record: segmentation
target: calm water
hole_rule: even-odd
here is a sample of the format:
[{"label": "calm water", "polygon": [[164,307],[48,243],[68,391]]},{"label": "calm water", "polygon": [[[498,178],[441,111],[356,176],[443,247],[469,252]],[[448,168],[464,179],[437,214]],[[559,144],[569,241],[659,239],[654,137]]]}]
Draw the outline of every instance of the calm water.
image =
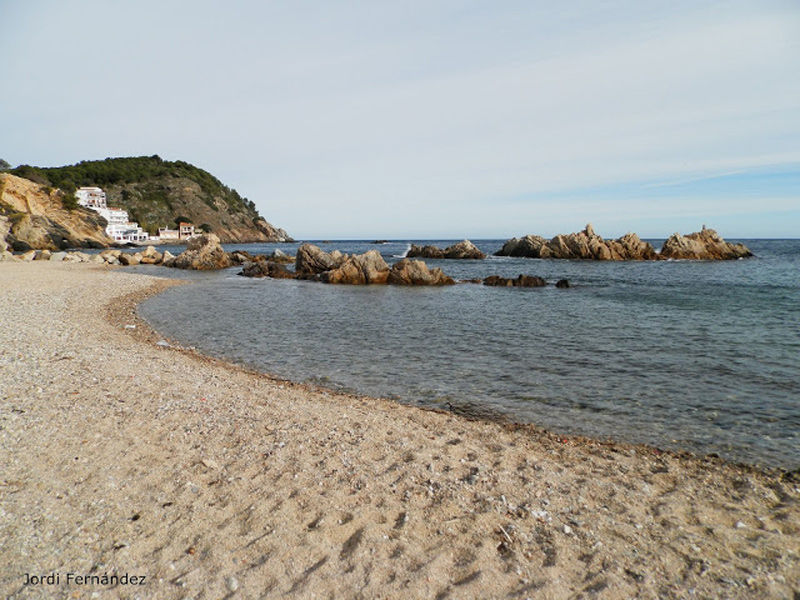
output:
[{"label": "calm water", "polygon": [[[249,279],[237,276],[238,268],[215,273],[178,273],[196,281],[146,301],[141,314],[164,334],[199,349],[285,378],[422,405],[484,411],[558,431],[721,455],[733,460],[790,468],[800,468],[800,240],[745,240],[757,258],[727,262],[594,262],[493,258],[482,261],[426,261],[458,279],[525,273],[545,277],[550,283],[568,277],[573,288],[512,289],[466,284],[444,288],[350,287],[289,280]],[[337,242],[320,246],[354,253],[378,248],[390,264],[406,251],[407,241],[377,245],[361,242]],[[263,253],[278,247],[291,254],[298,245],[228,246]],[[489,254],[500,247],[503,240],[474,242]],[[432,241],[443,248],[453,241]]]}]

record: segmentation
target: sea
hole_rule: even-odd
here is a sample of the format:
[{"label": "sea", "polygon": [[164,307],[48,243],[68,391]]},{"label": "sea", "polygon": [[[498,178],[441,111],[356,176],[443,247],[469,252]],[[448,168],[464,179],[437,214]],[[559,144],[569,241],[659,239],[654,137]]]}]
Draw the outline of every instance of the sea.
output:
[{"label": "sea", "polygon": [[[493,257],[505,240],[471,240],[490,257],[484,260],[427,260],[457,280],[526,274],[540,276],[550,283],[546,288],[497,288],[469,282],[447,287],[337,286],[308,281],[255,279],[239,276],[240,267],[214,272],[190,272],[141,266],[133,269],[192,280],[192,285],[172,288],[142,303],[140,312],[161,334],[206,353],[283,378],[322,388],[378,397],[480,417],[534,424],[562,435],[578,435],[722,457],[731,461],[793,470],[800,467],[800,240],[742,240],[756,256],[736,261],[609,262]],[[412,243],[448,246],[459,240],[403,240],[378,243],[367,241],[312,242],[324,249],[356,254],[377,249],[390,265],[403,257]],[[277,249],[293,256],[299,244],[226,245],[255,254],[268,254]],[[572,287],[557,290],[554,283],[567,278]],[[657,249],[664,240],[650,240]]]}]

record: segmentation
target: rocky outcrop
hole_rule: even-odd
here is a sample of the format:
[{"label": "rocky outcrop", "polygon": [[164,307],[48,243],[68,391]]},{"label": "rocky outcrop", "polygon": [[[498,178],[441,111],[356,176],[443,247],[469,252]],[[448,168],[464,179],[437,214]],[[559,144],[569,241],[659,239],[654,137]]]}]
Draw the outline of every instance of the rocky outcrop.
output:
[{"label": "rocky outcrop", "polygon": [[295,260],[295,272],[300,276],[308,276],[319,275],[327,271],[337,268],[343,264],[348,257],[344,254],[337,250],[330,253],[325,252],[315,245],[306,243],[301,245],[297,252]]},{"label": "rocky outcrop", "polygon": [[528,236],[510,239],[495,255],[506,256],[540,258],[606,260],[656,260],[658,255],[650,244],[641,240],[635,233],[629,233],[616,240],[605,240],[594,232],[592,225],[588,224],[584,230],[578,233],[557,235],[549,241],[539,236]]},{"label": "rocky outcrop", "polygon": [[412,245],[407,254],[407,258],[449,259],[483,259],[487,256],[467,239],[443,250],[435,246],[430,245],[422,246]]},{"label": "rocky outcrop", "polygon": [[390,268],[377,250],[372,250],[360,255],[349,256],[338,251],[327,253],[316,246],[304,243],[298,250],[295,262],[296,277],[304,279],[315,279],[332,284],[364,285],[369,284],[412,285],[449,285],[455,282],[439,269],[429,269],[423,261],[403,259]]},{"label": "rocky outcrop", "polygon": [[191,238],[185,251],[181,253],[173,259],[162,263],[166,266],[183,269],[206,270],[222,269],[232,265],[230,258],[221,246],[220,239],[212,232]]},{"label": "rocky outcrop", "polygon": [[537,276],[525,275],[521,274],[516,278],[506,278],[496,275],[488,277],[483,280],[484,285],[496,287],[545,287],[547,284],[543,278]]},{"label": "rocky outcrop", "polygon": [[377,250],[371,250],[363,254],[347,257],[345,261],[339,266],[321,274],[321,280],[325,283],[358,285],[369,284],[386,284],[389,274],[389,267]]},{"label": "rocky outcrop", "polygon": [[594,232],[590,223],[583,232],[555,236],[549,241],[539,236],[526,236],[509,240],[495,255],[500,256],[543,258],[605,260],[649,260],[672,259],[717,260],[744,258],[753,254],[743,245],[726,243],[715,231],[703,226],[702,231],[684,236],[676,233],[666,241],[659,254],[648,242],[643,241],[634,233],[629,233],[616,240],[605,240]]},{"label": "rocky outcrop", "polygon": [[664,243],[660,253],[661,258],[668,259],[701,260],[729,260],[752,256],[752,252],[743,244],[734,244],[727,242],[713,230],[703,226],[702,230],[685,236],[675,233]]},{"label": "rocky outcrop", "polygon": [[0,252],[7,247],[15,251],[22,252],[32,249],[58,250],[73,247],[103,248],[114,243],[105,233],[106,221],[95,212],[81,207],[70,210],[65,206],[66,195],[62,192],[20,177],[5,173],[0,175]]},{"label": "rocky outcrop", "polygon": [[423,261],[415,260],[410,260],[406,258],[394,264],[389,274],[387,282],[391,285],[416,285],[433,286],[452,285],[455,283],[453,279],[446,275],[440,268],[429,269]]},{"label": "rocky outcrop", "polygon": [[[262,218],[258,218],[253,221],[253,225],[259,234],[256,241],[273,242],[294,242],[293,238],[283,229],[274,226]],[[236,240],[240,240],[250,242],[254,241],[254,236],[250,231],[245,231],[240,234],[236,235]]]}]

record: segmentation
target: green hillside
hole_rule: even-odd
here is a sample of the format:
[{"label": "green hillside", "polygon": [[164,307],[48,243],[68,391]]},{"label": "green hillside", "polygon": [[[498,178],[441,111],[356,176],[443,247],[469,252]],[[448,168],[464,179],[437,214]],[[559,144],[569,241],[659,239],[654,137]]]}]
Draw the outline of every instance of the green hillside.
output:
[{"label": "green hillside", "polygon": [[193,222],[196,226],[215,233],[225,242],[285,241],[291,238],[283,231],[273,227],[260,216],[253,202],[243,197],[235,190],[225,185],[208,172],[183,161],[166,161],[155,155],[148,157],[113,158],[97,161],[83,161],[74,165],[59,167],[37,167],[25,165],[12,169],[11,173],[38,183],[71,192],[79,187],[94,186],[103,188],[107,193],[110,205],[121,207],[127,210],[132,218],[153,235],[160,227],[173,227],[178,219]]}]

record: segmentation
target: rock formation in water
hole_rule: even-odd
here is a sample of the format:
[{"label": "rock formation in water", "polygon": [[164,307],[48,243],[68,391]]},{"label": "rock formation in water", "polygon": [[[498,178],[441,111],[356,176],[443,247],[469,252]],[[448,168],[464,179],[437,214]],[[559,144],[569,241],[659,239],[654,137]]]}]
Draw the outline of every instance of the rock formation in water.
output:
[{"label": "rock formation in water", "polygon": [[455,282],[439,269],[429,269],[424,262],[404,259],[395,264],[391,270],[377,250],[371,250],[363,254],[350,256],[337,251],[326,253],[318,247],[310,244],[303,244],[297,251],[294,274],[275,262],[264,258],[252,259],[250,264],[243,269],[241,275],[253,277],[292,277],[316,280],[332,284],[361,285],[447,285]]},{"label": "rock formation in water", "polygon": [[528,235],[521,238],[512,238],[495,255],[502,256],[541,258],[606,260],[656,260],[670,258],[695,259],[731,259],[753,255],[744,245],[727,243],[713,231],[703,227],[703,231],[685,236],[675,234],[665,243],[659,255],[649,242],[642,241],[635,233],[629,233],[616,240],[605,240],[595,233],[590,223],[583,232],[568,234],[559,234],[549,241],[539,236]]},{"label": "rock formation in water", "polygon": [[295,260],[295,271],[298,276],[308,276],[319,275],[322,273],[338,267],[347,259],[346,255],[337,250],[330,253],[325,252],[315,245],[305,243],[300,246],[297,252]]},{"label": "rock formation in water", "polygon": [[592,225],[588,224],[584,230],[578,233],[557,235],[549,241],[539,236],[528,235],[521,238],[514,238],[506,242],[501,250],[496,253],[497,256],[507,256],[537,258],[608,260],[654,260],[659,257],[650,244],[641,240],[635,233],[629,233],[616,240],[605,240],[594,232]]},{"label": "rock formation in water", "polygon": [[443,249],[430,245],[422,246],[412,245],[406,256],[410,258],[449,259],[483,259],[487,256],[480,250],[468,239]]},{"label": "rock formation in water", "polygon": [[61,250],[72,247],[83,247],[102,248],[113,244],[113,240],[105,234],[106,221],[96,212],[68,203],[69,196],[62,191],[3,172],[0,176],[0,252],[8,248],[14,251],[23,252],[33,249]]},{"label": "rock formation in water", "polygon": [[321,274],[321,280],[326,283],[337,284],[364,285],[369,284],[387,284],[390,268],[377,250],[371,250],[363,254],[349,256],[337,267]]},{"label": "rock formation in water", "polygon": [[729,260],[752,256],[752,252],[743,244],[734,244],[727,242],[719,236],[715,230],[703,227],[701,231],[682,236],[678,233],[673,234],[664,244],[660,254],[661,258],[668,259],[715,260]]},{"label": "rock formation in water", "polygon": [[231,266],[231,259],[221,246],[220,240],[213,232],[190,238],[186,250],[168,262],[163,262],[164,266],[184,269],[205,270],[221,269]]},{"label": "rock formation in water", "polygon": [[525,275],[521,274],[516,278],[507,278],[495,275],[487,277],[483,281],[484,285],[496,287],[545,287],[547,284],[543,278],[537,276]]},{"label": "rock formation in water", "polygon": [[393,265],[388,277],[388,283],[392,285],[420,285],[431,286],[452,285],[455,283],[453,279],[445,274],[441,269],[437,268],[429,269],[427,265],[422,261],[404,258]]},{"label": "rock formation in water", "polygon": [[248,277],[270,277],[274,279],[290,279],[295,278],[295,273],[287,269],[284,265],[273,261],[260,257],[255,260],[245,265],[243,269],[239,274]]}]

